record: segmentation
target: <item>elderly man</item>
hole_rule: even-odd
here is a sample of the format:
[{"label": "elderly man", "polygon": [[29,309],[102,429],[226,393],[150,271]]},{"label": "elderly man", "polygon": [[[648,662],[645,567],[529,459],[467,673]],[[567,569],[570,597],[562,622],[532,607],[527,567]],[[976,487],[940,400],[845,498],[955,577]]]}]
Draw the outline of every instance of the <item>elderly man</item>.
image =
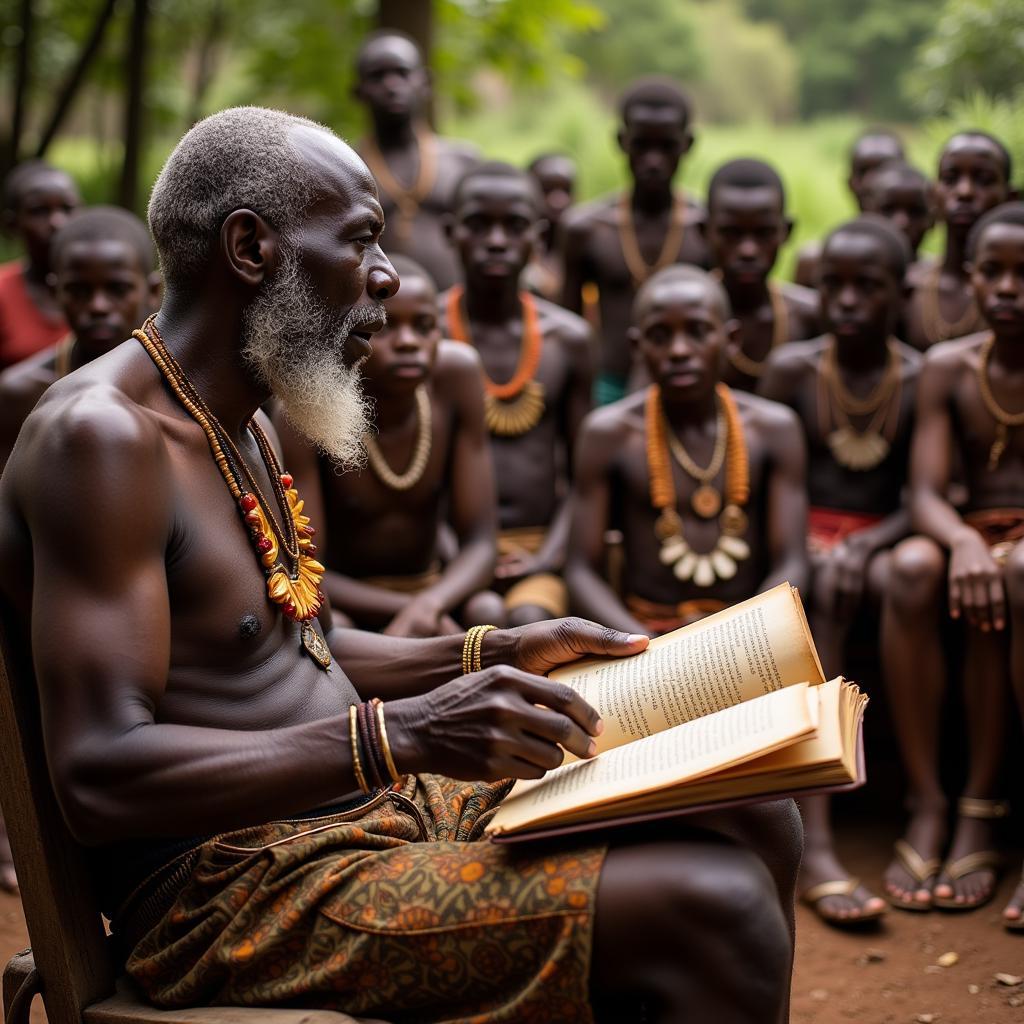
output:
[{"label": "elderly man", "polygon": [[354,152],[326,129],[287,114],[246,107],[222,112],[194,126],[172,153],[153,190],[149,215],[167,283],[163,307],[132,340],[53,385],[31,416],[0,484],[1,603],[8,630],[36,667],[49,771],[69,826],[82,842],[97,848],[114,928],[129,951],[128,971],[157,1004],[315,1005],[403,1020],[587,1021],[647,1002],[652,1020],[783,1020],[792,955],[788,916],[799,843],[792,805],[549,846],[510,848],[482,841],[482,828],[513,777],[536,778],[562,760],[561,746],[585,758],[602,723],[574,693],[541,677],[553,667],[587,653],[630,654],[647,641],[573,619],[463,636],[415,641],[338,630],[328,651],[319,623],[329,621],[310,524],[257,410],[275,394],[294,424],[342,465],[355,460],[366,424],[356,369],[399,281],[379,246],[383,220],[372,177]]}]

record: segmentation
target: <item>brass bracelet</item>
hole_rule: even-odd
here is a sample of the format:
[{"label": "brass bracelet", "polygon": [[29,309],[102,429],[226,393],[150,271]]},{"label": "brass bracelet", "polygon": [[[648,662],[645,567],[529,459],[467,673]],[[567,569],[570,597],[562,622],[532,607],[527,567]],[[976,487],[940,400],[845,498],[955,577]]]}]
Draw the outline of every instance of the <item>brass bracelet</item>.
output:
[{"label": "brass bracelet", "polygon": [[473,670],[473,661],[472,654],[475,642],[475,638],[481,627],[479,626],[472,626],[466,633],[462,649],[462,675],[470,674]]},{"label": "brass bracelet", "polygon": [[472,660],[472,672],[478,672],[482,671],[482,645],[485,634],[497,628],[495,625],[483,625],[476,627],[477,631],[474,637],[474,642]]},{"label": "brass bracelet", "polygon": [[394,783],[401,783],[403,776],[398,772],[394,762],[387,734],[384,716],[384,703],[377,698],[375,708],[379,730],[382,749],[386,766]]},{"label": "brass bracelet", "polygon": [[359,751],[358,729],[357,722],[357,705],[351,705],[349,709],[349,724],[354,776],[361,791],[369,796],[370,792],[362,767]]}]

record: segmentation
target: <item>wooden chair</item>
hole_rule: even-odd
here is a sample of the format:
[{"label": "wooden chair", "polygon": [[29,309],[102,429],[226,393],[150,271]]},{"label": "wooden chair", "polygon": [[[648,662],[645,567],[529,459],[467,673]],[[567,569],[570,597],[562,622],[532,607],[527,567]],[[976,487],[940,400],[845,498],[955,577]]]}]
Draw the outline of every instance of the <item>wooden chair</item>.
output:
[{"label": "wooden chair", "polygon": [[68,831],[52,788],[43,749],[37,691],[29,657],[8,644],[0,627],[0,790],[32,948],[14,956],[3,971],[3,1004],[6,1024],[28,1024],[33,997],[41,993],[49,1024],[311,1024],[361,1024],[355,1018],[333,1011],[218,1007],[171,1011],[159,1010],[146,1003],[127,977],[120,975],[111,939],[106,936],[83,851]]}]

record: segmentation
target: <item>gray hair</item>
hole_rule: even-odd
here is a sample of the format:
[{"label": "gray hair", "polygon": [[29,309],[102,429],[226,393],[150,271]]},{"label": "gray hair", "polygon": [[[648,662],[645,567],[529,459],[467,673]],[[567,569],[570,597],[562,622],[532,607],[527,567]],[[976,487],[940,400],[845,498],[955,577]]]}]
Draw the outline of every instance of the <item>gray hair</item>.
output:
[{"label": "gray hair", "polygon": [[197,123],[183,136],[163,167],[153,187],[148,208],[148,222],[157,247],[164,276],[169,283],[194,281],[206,265],[212,246],[226,217],[236,209],[251,208],[279,232],[286,233],[320,194],[323,182],[290,142],[291,132],[300,126],[330,132],[327,128],[303,117],[261,107],[237,107],[218,112]]}]

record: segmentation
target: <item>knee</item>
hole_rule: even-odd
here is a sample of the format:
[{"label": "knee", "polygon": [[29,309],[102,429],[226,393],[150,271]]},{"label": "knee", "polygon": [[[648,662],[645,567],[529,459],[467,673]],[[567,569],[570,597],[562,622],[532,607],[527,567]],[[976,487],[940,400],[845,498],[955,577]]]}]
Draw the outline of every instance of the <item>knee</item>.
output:
[{"label": "knee", "polygon": [[462,623],[466,627],[477,624],[491,624],[502,628],[507,625],[504,602],[500,595],[492,591],[482,591],[473,595],[464,603],[460,616]]},{"label": "knee", "polygon": [[892,551],[889,564],[887,596],[895,606],[907,608],[921,608],[938,603],[945,584],[946,560],[943,551],[934,541],[923,537],[914,537],[900,544]]}]

